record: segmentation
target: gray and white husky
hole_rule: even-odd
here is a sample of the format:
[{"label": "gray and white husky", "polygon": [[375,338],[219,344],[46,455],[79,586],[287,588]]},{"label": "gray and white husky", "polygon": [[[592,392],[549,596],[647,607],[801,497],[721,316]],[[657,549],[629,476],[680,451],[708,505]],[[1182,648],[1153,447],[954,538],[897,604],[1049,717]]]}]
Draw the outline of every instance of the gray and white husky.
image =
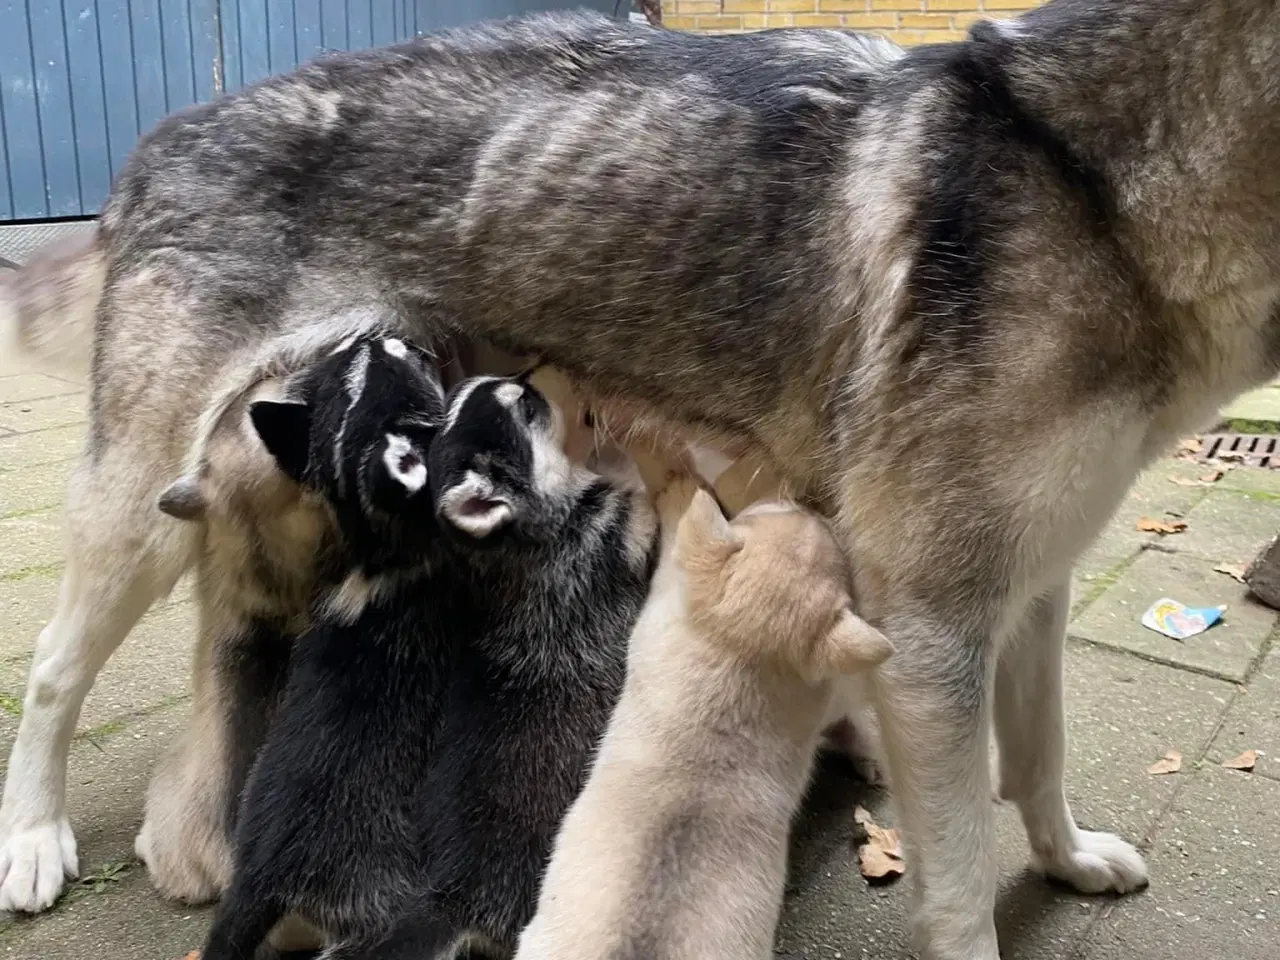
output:
[{"label": "gray and white husky", "polygon": [[419,340],[456,330],[561,366],[587,388],[765,455],[833,520],[854,560],[862,610],[899,651],[872,683],[912,869],[919,943],[930,960],[996,960],[996,871],[986,742],[993,726],[1000,748],[1000,791],[1019,806],[1037,864],[1084,892],[1128,891],[1146,882],[1142,857],[1119,837],[1079,830],[1067,804],[1061,666],[1070,570],[1144,465],[1233,396],[1280,373],[1280,5],[1273,0],[1053,0],[1018,21],[975,24],[965,42],[909,50],[839,31],[779,31],[706,38],[584,15],[544,15],[467,28],[380,50],[334,56],[167,119],[136,147],[87,246],[5,282],[17,338],[64,355],[91,347],[92,433],[68,500],[71,551],[58,610],[39,640],[0,815],[0,907],[39,910],[50,903],[77,860],[64,800],[67,749],[80,704],[97,671],[140,615],[194,559],[194,536],[153,507],[196,439],[201,411],[280,344],[340,340],[368,311],[384,311]]}]

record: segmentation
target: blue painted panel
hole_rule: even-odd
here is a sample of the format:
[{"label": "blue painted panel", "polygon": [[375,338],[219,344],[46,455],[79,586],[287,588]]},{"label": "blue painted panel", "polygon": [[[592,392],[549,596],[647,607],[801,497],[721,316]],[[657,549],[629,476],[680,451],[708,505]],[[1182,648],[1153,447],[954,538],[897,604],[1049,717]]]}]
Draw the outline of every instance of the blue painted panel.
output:
[{"label": "blue painted panel", "polygon": [[100,206],[107,196],[112,175],[102,57],[99,36],[98,6],[96,0],[64,0],[68,71],[70,77],[76,154],[78,158],[79,186],[79,205],[74,213],[95,209]]},{"label": "blue painted panel", "polygon": [[270,72],[275,73],[284,72],[296,64],[296,39],[294,29],[293,4],[292,0],[266,0],[267,22],[267,38]]},{"label": "blue painted panel", "polygon": [[192,60],[192,42],[190,26],[190,0],[163,0],[158,9],[161,32],[167,113],[195,101],[194,66]]},{"label": "blue painted panel", "polygon": [[223,7],[234,4],[239,10],[238,34],[241,69],[240,86],[247,86],[271,74],[268,40],[268,0],[223,0]]},{"label": "blue painted panel", "polygon": [[298,62],[306,61],[323,51],[322,35],[321,0],[294,0],[294,16]]},{"label": "blue painted panel", "polygon": [[98,0],[97,13],[105,107],[109,166],[113,177],[121,169],[140,132],[135,81],[133,67],[134,59],[130,11],[127,3],[120,0]]},{"label": "blue painted panel", "polygon": [[0,6],[0,19],[6,26],[0,33],[0,93],[3,97],[5,145],[9,162],[10,203],[16,218],[49,216],[46,194],[44,160],[36,93],[36,80],[31,57],[31,31],[24,0],[8,0]]},{"label": "blue painted panel", "polygon": [[171,112],[287,70],[321,52],[382,45],[460,23],[533,10],[588,6],[611,13],[615,0],[0,0],[0,221],[95,214],[138,138]]},{"label": "blue painted panel", "polygon": [[372,4],[377,0],[346,0],[347,12],[348,43],[345,49],[353,50],[366,48],[373,45],[372,19]]},{"label": "blue painted panel", "polygon": [[348,13],[349,3],[345,0],[320,0],[320,12],[322,28],[322,45],[325,50],[348,49]]},{"label": "blue painted panel", "polygon": [[371,15],[372,43],[376,46],[388,44],[398,39],[393,14],[394,0],[369,0]]},{"label": "blue painted panel", "polygon": [[133,60],[134,82],[140,134],[148,131],[169,112],[165,76],[166,65],[162,32],[160,0],[128,0],[133,43]]},{"label": "blue painted panel", "polygon": [[45,171],[45,190],[49,212],[53,216],[76,215],[80,209],[80,189],[70,80],[61,0],[29,0],[30,34]]},{"label": "blue painted panel", "polygon": [[224,86],[223,72],[224,66],[220,59],[219,38],[219,0],[187,0],[192,54],[192,68],[196,102],[208,101],[221,92]]}]

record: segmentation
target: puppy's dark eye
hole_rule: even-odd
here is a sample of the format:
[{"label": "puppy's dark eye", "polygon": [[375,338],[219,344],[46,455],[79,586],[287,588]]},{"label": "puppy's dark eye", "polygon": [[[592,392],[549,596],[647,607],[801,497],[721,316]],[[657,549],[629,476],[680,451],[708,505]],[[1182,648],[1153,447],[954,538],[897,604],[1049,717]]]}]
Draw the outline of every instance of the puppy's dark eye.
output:
[{"label": "puppy's dark eye", "polygon": [[584,411],[583,416],[583,425],[592,430],[595,426],[595,418],[593,413],[589,409]]}]

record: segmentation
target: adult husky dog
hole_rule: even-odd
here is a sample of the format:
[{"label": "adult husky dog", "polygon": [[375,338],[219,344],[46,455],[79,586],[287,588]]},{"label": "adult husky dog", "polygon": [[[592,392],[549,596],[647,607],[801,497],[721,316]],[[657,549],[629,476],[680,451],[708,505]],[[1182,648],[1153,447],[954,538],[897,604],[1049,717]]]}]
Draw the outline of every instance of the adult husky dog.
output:
[{"label": "adult husky dog", "polygon": [[909,51],[843,33],[789,31],[705,39],[583,15],[541,16],[461,30],[386,49],[327,59],[169,119],[141,142],[116,184],[94,241],[60,276],[102,275],[95,309],[53,317],[12,302],[20,339],[46,343],[93,339],[92,434],[70,496],[71,553],[58,612],[40,640],[6,789],[0,906],[43,907],[76,859],[63,801],[66,748],[79,704],[101,662],[188,560],[189,535],[153,508],[221,375],[294,330],[336,330],[370,304],[393,311],[420,340],[449,327],[545,358],[589,386],[690,426],[762,449],[833,517],[854,559],[863,610],[899,651],[874,682],[889,767],[912,862],[920,946],[934,960],[994,960],[996,885],[986,744],[993,724],[1001,751],[1000,790],[1019,806],[1037,863],[1083,891],[1130,890],[1146,880],[1142,858],[1118,837],[1078,830],[1065,800],[1061,661],[1070,569],[1142,466],[1235,394],[1280,372],[1280,5],[1273,0],[1056,0],[1010,24],[978,23],[964,43]]}]

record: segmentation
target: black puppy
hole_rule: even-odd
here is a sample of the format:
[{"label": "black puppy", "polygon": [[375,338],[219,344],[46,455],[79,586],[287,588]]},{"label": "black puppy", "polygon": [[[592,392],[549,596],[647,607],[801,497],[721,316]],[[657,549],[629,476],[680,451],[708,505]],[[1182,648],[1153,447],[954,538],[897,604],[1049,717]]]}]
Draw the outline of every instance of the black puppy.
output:
[{"label": "black puppy", "polygon": [[444,416],[443,391],[431,359],[398,339],[362,336],[321,361],[290,389],[299,403],[255,402],[249,416],[283,471],[327,501],[336,519],[343,576],[315,599],[312,626],[297,639],[284,694],[245,789],[237,830],[234,873],[203,954],[207,960],[249,960],[278,919],[295,911],[333,937],[368,936],[383,931],[421,879],[419,792],[442,714],[440,700],[454,669],[455,618],[446,611],[454,593],[434,588],[440,540],[427,478],[427,450]]},{"label": "black puppy", "polygon": [[[205,960],[246,957],[283,912],[298,912],[333,938],[325,956],[433,960],[466,945],[492,955],[508,955],[535,906],[538,886],[561,817],[578,792],[623,681],[626,638],[647,594],[657,527],[644,492],[622,490],[570,462],[562,451],[560,416],[525,379],[477,378],[454,389],[422,474],[413,463],[402,473],[426,478],[438,526],[414,512],[399,522],[417,529],[415,577],[385,565],[373,574],[352,548],[353,575],[320,606],[316,627],[299,641],[298,659],[281,714],[259,761],[242,813],[241,863]],[[349,443],[334,443],[329,460],[377,460]],[[365,529],[369,520],[344,515],[336,485],[330,486],[341,524]],[[364,391],[379,389],[371,367]],[[303,668],[316,658],[330,671]]]}]

